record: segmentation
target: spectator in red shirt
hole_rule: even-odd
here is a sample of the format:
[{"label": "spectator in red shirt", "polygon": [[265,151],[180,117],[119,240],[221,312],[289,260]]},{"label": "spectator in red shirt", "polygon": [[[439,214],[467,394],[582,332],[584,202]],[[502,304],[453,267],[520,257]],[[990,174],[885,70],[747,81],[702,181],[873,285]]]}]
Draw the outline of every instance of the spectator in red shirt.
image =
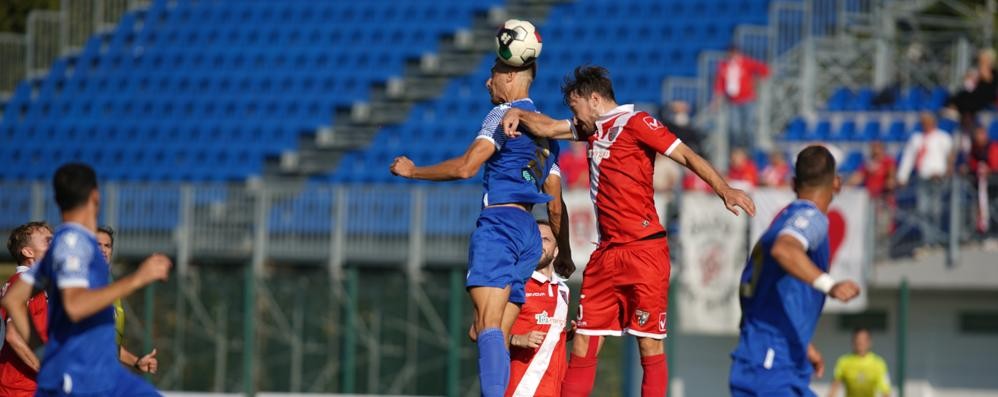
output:
[{"label": "spectator in red shirt", "polygon": [[882,142],[876,141],[870,143],[869,150],[869,156],[853,174],[850,178],[849,185],[865,185],[871,198],[878,199],[883,199],[889,196],[894,189],[896,166],[894,159],[888,155]]},{"label": "spectator in red shirt", "polygon": [[991,141],[984,127],[976,126],[971,137],[971,143],[967,157],[968,166],[967,173],[974,177],[973,183],[978,190],[977,201],[977,230],[982,233],[998,230],[995,219],[997,214],[991,214],[991,197],[998,195],[998,184],[992,176],[993,173],[998,172],[998,142]]},{"label": "spectator in red shirt", "polygon": [[754,114],[755,108],[754,103],[756,98],[755,79],[767,77],[770,72],[767,65],[744,54],[737,47],[731,46],[725,59],[720,62],[715,78],[713,108],[717,107],[721,98],[725,99],[729,106],[729,115],[727,123],[729,143],[730,147],[754,148],[756,124]]},{"label": "spectator in red shirt", "polygon": [[790,168],[786,160],[785,155],[781,150],[775,150],[770,153],[769,159],[769,163],[763,170],[760,177],[760,183],[763,186],[778,187],[788,187],[790,178]]},{"label": "spectator in red shirt", "polygon": [[586,144],[583,142],[572,142],[567,150],[562,152],[558,160],[558,164],[561,170],[563,178],[566,182],[567,189],[588,189],[589,176],[588,163]]},{"label": "spectator in red shirt", "polygon": [[740,148],[736,148],[731,151],[729,166],[727,176],[732,185],[740,189],[749,189],[758,185],[758,172],[754,163],[749,157],[746,151]]}]

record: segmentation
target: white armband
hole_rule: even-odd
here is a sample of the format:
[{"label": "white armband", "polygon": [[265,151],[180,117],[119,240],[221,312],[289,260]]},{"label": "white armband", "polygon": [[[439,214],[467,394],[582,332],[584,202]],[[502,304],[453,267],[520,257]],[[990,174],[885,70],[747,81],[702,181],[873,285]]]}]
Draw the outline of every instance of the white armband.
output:
[{"label": "white armband", "polygon": [[812,287],[822,292],[827,295],[831,291],[832,287],[836,284],[836,280],[827,273],[823,273],[811,283]]}]

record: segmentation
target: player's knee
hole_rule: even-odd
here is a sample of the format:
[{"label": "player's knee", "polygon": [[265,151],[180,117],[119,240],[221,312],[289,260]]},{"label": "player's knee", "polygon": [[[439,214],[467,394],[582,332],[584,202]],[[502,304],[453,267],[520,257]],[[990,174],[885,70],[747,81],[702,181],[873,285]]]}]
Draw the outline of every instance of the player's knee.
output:
[{"label": "player's knee", "polygon": [[637,338],[638,342],[639,353],[643,357],[648,356],[652,356],[664,353],[664,340],[644,337]]},{"label": "player's knee", "polygon": [[572,351],[572,355],[582,358],[589,358],[596,359],[598,356],[602,337],[595,337],[577,334],[573,340]]}]

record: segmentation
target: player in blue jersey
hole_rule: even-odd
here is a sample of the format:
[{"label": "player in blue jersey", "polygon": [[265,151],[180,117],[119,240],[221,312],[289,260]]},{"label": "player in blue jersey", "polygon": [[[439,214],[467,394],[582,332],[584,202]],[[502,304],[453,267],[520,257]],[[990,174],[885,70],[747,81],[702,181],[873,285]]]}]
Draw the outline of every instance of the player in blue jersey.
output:
[{"label": "player in blue jersey", "polygon": [[171,261],[163,255],[154,255],[145,260],[136,272],[109,284],[109,267],[100,251],[95,233],[100,200],[96,175],[90,167],[82,164],[65,164],[57,170],[53,179],[55,199],[61,212],[63,223],[56,230],[50,247],[44,258],[21,277],[22,282],[15,283],[2,301],[2,306],[9,312],[14,329],[27,341],[31,335],[25,304],[34,287],[45,290],[49,298],[48,342],[37,378],[37,396],[160,396],[152,386],[120,365],[118,359],[114,318],[112,303],[153,282],[167,279]]},{"label": "player in blue jersey", "polygon": [[479,347],[479,371],[482,394],[487,397],[502,397],[508,384],[510,361],[508,349],[509,331],[525,299],[524,283],[531,275],[542,255],[542,245],[536,221],[530,212],[533,206],[551,202],[549,209],[552,221],[552,228],[559,241],[559,256],[556,260],[556,271],[567,276],[574,270],[567,235],[567,223],[560,197],[553,199],[547,192],[560,194],[560,189],[546,189],[557,184],[547,182],[557,156],[557,144],[547,139],[535,139],[526,134],[516,138],[506,138],[500,123],[505,112],[511,108],[537,111],[529,96],[529,89],[536,73],[536,63],[523,67],[512,67],[497,60],[486,83],[494,107],[485,118],[477,137],[463,155],[431,166],[418,167],[405,156],[396,158],[390,168],[395,175],[413,179],[444,181],[473,178],[484,164],[484,184],[483,207],[471,240],[466,284],[476,312],[472,333]]},{"label": "player in blue jersey", "polygon": [[799,153],[795,167],[794,187],[798,199],[781,211],[754,247],[741,278],[740,297],[742,316],[739,343],[732,354],[733,362],[729,379],[732,396],[780,397],[785,396],[815,396],[809,388],[810,375],[822,376],[824,365],[820,354],[810,342],[827,296],[844,301],[852,300],[860,291],[858,285],[852,281],[837,282],[827,273],[829,269],[828,208],[841,183],[836,173],[835,160],[827,149],[821,146],[810,146]]}]

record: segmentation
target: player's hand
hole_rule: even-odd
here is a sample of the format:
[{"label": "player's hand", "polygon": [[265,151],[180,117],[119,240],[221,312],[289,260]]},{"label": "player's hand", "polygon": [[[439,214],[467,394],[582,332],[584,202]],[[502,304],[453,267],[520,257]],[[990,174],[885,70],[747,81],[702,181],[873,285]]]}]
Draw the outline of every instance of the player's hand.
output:
[{"label": "player's hand", "polygon": [[828,295],[835,299],[845,302],[847,302],[859,295],[860,291],[859,285],[850,280],[845,280],[837,283],[833,286]]},{"label": "player's hand", "polygon": [[158,367],[158,361],[156,358],[157,350],[154,348],[150,353],[138,359],[135,365],[135,368],[144,373],[156,374]]},{"label": "player's hand", "polygon": [[722,200],[729,211],[736,215],[740,215],[738,208],[740,208],[745,211],[748,215],[753,216],[755,215],[755,206],[753,200],[744,191],[729,187],[723,190],[722,190],[717,193]]},{"label": "player's hand", "polygon": [[577,330],[577,321],[575,320],[571,320],[569,324],[569,326],[566,330],[566,340],[570,341],[573,340]]},{"label": "player's hand", "polygon": [[517,108],[510,108],[505,113],[501,122],[504,134],[509,138],[517,138],[522,134],[517,129],[519,125],[522,110]]},{"label": "player's hand", "polygon": [[163,254],[153,254],[141,263],[139,268],[135,273],[142,286],[144,286],[156,281],[165,281],[168,279],[169,271],[172,266],[171,260]]},{"label": "player's hand", "polygon": [[569,278],[573,274],[576,269],[576,267],[572,258],[570,255],[559,255],[554,259],[554,263],[553,265],[555,272],[565,278]]},{"label": "player's hand", "polygon": [[396,157],[390,167],[392,174],[406,178],[410,178],[412,177],[415,166],[412,160],[411,160],[405,156]]},{"label": "player's hand", "polygon": [[824,367],[825,367],[823,358],[821,354],[812,344],[808,346],[807,356],[808,360],[812,365],[814,369],[814,374],[816,378],[822,378],[824,374]]},{"label": "player's hand", "polygon": [[514,346],[525,348],[536,348],[540,346],[544,339],[545,333],[536,330],[525,334],[512,336],[510,343]]}]

